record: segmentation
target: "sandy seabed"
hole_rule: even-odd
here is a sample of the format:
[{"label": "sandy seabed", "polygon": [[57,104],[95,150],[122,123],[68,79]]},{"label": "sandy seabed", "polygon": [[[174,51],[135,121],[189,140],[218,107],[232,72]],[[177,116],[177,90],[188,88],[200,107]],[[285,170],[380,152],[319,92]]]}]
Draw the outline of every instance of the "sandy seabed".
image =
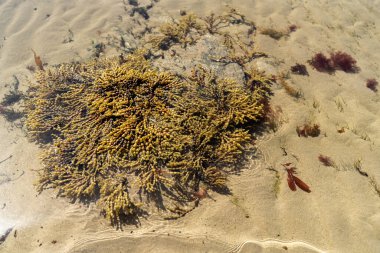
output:
[{"label": "sandy seabed", "polygon": [[[380,1],[370,0],[337,1],[317,0],[312,1],[198,0],[159,0],[148,12],[152,21],[159,24],[179,15],[181,9],[200,15],[223,12],[227,5],[237,9],[260,28],[273,28],[284,32],[293,23],[299,28],[288,37],[277,40],[258,33],[256,41],[259,50],[276,57],[276,60],[258,61],[256,66],[272,74],[288,70],[293,64],[302,63],[308,67],[309,76],[291,75],[289,82],[303,93],[303,99],[294,99],[279,86],[273,86],[272,106],[281,108],[281,124],[276,132],[263,135],[257,142],[259,154],[240,174],[228,178],[232,195],[222,195],[211,192],[211,198],[203,199],[197,208],[182,218],[168,221],[154,215],[142,220],[140,226],[125,226],[123,231],[113,229],[93,205],[73,204],[63,198],[56,198],[56,192],[48,190],[38,195],[33,184],[37,177],[36,171],[41,167],[37,145],[28,141],[20,126],[0,118],[0,236],[12,227],[11,232],[0,246],[0,252],[20,253],[29,252],[245,252],[380,252],[380,95],[365,87],[368,78],[380,79]],[[32,48],[50,65],[90,58],[92,41],[100,41],[119,29],[134,29],[133,24],[122,20],[126,15],[125,4],[120,0],[44,0],[40,1],[0,0],[0,96],[6,94],[15,82],[19,82],[19,89],[25,91],[32,75],[26,67],[34,64]],[[360,69],[358,73],[346,73],[339,71],[332,75],[315,71],[306,63],[317,52],[327,53],[337,50],[347,52],[355,58]],[[312,192],[290,191],[286,181],[286,172],[280,167],[283,162],[295,162],[301,178],[310,185]],[[320,136],[313,138],[300,138],[295,131],[296,126],[308,121],[317,122],[321,128]],[[335,168],[323,166],[317,159],[320,154],[331,157],[336,163]],[[352,164],[361,159],[363,175]],[[139,1],[142,6],[151,1]],[[268,168],[278,169],[278,175]],[[135,19],[144,19],[136,14]],[[273,188],[278,181],[278,189]]]}]

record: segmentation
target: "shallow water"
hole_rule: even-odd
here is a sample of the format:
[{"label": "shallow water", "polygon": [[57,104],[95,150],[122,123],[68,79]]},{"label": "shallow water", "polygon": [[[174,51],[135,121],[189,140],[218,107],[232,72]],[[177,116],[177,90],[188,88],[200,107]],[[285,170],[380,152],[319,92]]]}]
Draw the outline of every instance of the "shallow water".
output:
[{"label": "shallow water", "polygon": [[[379,94],[366,87],[366,79],[379,79],[380,45],[379,1],[298,1],[208,0],[167,0],[153,1],[153,7],[148,10],[149,20],[138,14],[130,16],[132,6],[127,1],[113,0],[70,1],[58,0],[31,1],[15,0],[0,0],[0,94],[1,98],[17,85],[20,91],[25,92],[34,76],[26,67],[35,66],[32,49],[50,66],[70,61],[82,61],[93,57],[95,45],[103,41],[107,46],[103,56],[117,55],[119,51],[112,46],[122,33],[127,45],[133,46],[137,43],[132,34],[137,34],[147,25],[155,27],[180,16],[180,10],[203,16],[213,12],[220,14],[232,7],[256,23],[255,47],[270,56],[256,60],[253,65],[271,75],[290,72],[290,67],[297,63],[306,65],[309,76],[289,74],[288,84],[301,92],[302,97],[297,99],[289,95],[283,86],[276,84],[272,86],[271,106],[280,108],[278,129],[261,135],[256,142],[258,150],[251,160],[245,164],[240,174],[229,177],[228,185],[233,194],[227,195],[210,192],[210,198],[202,199],[198,207],[181,218],[174,220],[165,220],[153,212],[137,226],[127,225],[121,230],[116,230],[101,216],[95,204],[70,203],[66,198],[56,198],[56,192],[50,189],[38,194],[34,185],[38,177],[37,172],[42,166],[39,156],[41,148],[28,140],[21,120],[11,122],[0,116],[0,236],[11,227],[12,231],[0,246],[0,252],[156,252],[380,252],[380,159],[380,125]],[[343,51],[354,57],[360,70],[356,73],[337,71],[333,74],[321,73],[312,68],[308,62],[317,52],[328,54],[333,51]],[[287,175],[280,164],[293,162],[298,168],[298,176],[310,186],[311,193],[290,190],[287,183]],[[296,127],[307,122],[314,122],[320,124],[321,134],[317,137],[298,137]],[[297,30],[278,40],[260,33],[268,27],[285,33],[293,23]],[[192,56],[207,48],[195,47],[187,50],[177,49],[178,53],[187,53],[188,57],[177,64],[193,64]],[[330,156],[337,166],[326,167],[318,159],[319,155]],[[228,75],[239,76],[238,70],[232,67],[226,70]],[[148,6],[152,1],[140,0],[139,6]],[[360,170],[354,163],[361,160]]]}]

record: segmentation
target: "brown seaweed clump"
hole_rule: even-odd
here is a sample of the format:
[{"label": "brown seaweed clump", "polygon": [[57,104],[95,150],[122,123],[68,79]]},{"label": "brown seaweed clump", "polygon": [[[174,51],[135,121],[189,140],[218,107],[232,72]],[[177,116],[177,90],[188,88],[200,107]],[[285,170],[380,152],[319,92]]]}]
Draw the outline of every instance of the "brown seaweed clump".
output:
[{"label": "brown seaweed clump", "polygon": [[146,45],[152,45],[149,49],[166,51],[175,45],[179,45],[184,48],[197,42],[202,36],[207,34],[212,35],[218,35],[223,36],[225,41],[222,43],[229,48],[241,47],[242,43],[240,39],[236,39],[231,32],[226,32],[227,27],[242,25],[248,27],[247,34],[250,35],[256,31],[256,27],[253,22],[246,19],[244,15],[241,14],[234,9],[229,9],[229,11],[222,15],[217,15],[213,13],[204,17],[199,17],[191,13],[188,14],[184,13],[179,20],[173,20],[160,26],[158,30],[151,35],[146,41]]},{"label": "brown seaweed clump", "polygon": [[27,115],[26,126],[32,139],[41,144],[43,148],[43,165],[38,184],[39,192],[48,187],[56,188],[60,194],[74,200],[97,201],[104,214],[114,225],[119,226],[126,220],[138,222],[138,217],[147,212],[151,202],[162,210],[178,210],[189,202],[194,201],[193,192],[199,192],[201,185],[212,190],[224,192],[228,191],[227,182],[228,174],[236,171],[252,141],[257,123],[264,118],[268,102],[269,83],[252,80],[250,85],[238,83],[232,80],[217,78],[213,73],[202,67],[195,68],[190,76],[179,76],[153,68],[150,61],[146,60],[143,52],[137,52],[124,58],[102,59],[81,63],[64,64],[36,73],[36,82],[29,89],[25,106]]}]

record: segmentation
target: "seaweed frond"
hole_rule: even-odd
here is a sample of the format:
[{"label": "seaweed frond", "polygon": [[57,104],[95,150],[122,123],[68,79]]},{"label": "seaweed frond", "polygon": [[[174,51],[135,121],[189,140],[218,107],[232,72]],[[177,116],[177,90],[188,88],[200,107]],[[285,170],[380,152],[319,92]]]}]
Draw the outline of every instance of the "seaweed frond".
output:
[{"label": "seaweed frond", "polygon": [[99,201],[99,205],[102,209],[104,216],[111,221],[111,224],[120,228],[125,221],[129,218],[134,220],[141,211],[140,209],[141,205],[140,203],[134,203],[130,198],[128,193],[128,189],[123,182],[118,182],[117,179],[110,178],[103,181],[100,190],[100,194],[104,197]]},{"label": "seaweed frond", "polygon": [[42,61],[40,57],[40,55],[39,57],[33,49],[31,49],[33,53],[36,66],[38,67],[40,71],[44,71],[44,69]]},{"label": "seaweed frond", "polygon": [[193,14],[187,14],[178,21],[174,20],[161,26],[159,30],[159,34],[152,37],[147,43],[151,43],[154,49],[168,50],[171,46],[175,44],[179,44],[183,47],[195,43],[204,29],[203,25],[197,17]]},{"label": "seaweed frond", "polygon": [[336,164],[331,157],[330,157],[320,154],[318,157],[318,159],[324,166],[337,168],[337,165]]},{"label": "seaweed frond", "polygon": [[223,30],[223,29],[232,25],[243,24],[249,27],[249,33],[253,33],[256,29],[256,27],[254,23],[246,19],[245,16],[235,10],[237,9],[230,8],[228,12],[222,15],[217,15],[213,13],[205,17],[200,18],[205,22],[205,29],[208,33],[213,34],[227,34],[221,31]]}]

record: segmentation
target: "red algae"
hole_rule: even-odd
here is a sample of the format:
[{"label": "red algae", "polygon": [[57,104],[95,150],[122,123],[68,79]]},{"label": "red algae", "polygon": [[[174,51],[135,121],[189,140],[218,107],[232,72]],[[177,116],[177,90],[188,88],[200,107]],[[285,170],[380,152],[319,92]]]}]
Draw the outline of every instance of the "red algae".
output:
[{"label": "red algae", "polygon": [[294,24],[293,24],[288,27],[289,31],[290,32],[294,32],[299,28]]},{"label": "red algae", "polygon": [[359,68],[356,65],[356,61],[353,57],[346,53],[344,52],[338,51],[330,54],[330,59],[332,63],[335,70],[339,69],[345,72],[350,73],[354,73],[358,72]]},{"label": "red algae", "polygon": [[309,62],[310,65],[314,67],[317,71],[321,72],[325,72],[330,73],[334,72],[334,69],[332,61],[322,53],[318,53],[314,55],[314,56]]},{"label": "red algae", "polygon": [[359,71],[359,67],[356,64],[357,61],[350,55],[344,52],[340,51],[338,51],[330,53],[330,58],[329,58],[322,53],[318,53],[314,55],[312,59],[308,61],[310,65],[314,67],[317,71],[321,72],[325,72],[331,74],[335,72],[337,70],[341,70],[347,73],[356,73]]},{"label": "red algae", "polygon": [[377,87],[378,85],[378,81],[375,79],[367,79],[366,86],[368,88],[374,92],[377,92],[378,91]]},{"label": "red algae", "polygon": [[318,159],[324,166],[331,167],[335,167],[336,165],[334,161],[330,157],[320,154],[318,157]]}]

